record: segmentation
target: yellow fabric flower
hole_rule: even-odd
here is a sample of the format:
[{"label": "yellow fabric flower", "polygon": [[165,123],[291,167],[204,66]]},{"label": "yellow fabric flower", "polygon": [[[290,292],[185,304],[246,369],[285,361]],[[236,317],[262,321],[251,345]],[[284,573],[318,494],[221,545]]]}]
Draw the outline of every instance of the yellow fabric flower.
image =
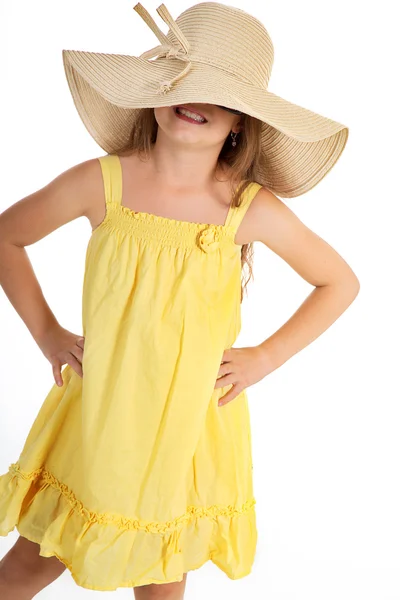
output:
[{"label": "yellow fabric flower", "polygon": [[218,248],[219,244],[219,232],[217,226],[213,225],[210,225],[202,231],[199,237],[199,245],[204,252],[213,252]]}]

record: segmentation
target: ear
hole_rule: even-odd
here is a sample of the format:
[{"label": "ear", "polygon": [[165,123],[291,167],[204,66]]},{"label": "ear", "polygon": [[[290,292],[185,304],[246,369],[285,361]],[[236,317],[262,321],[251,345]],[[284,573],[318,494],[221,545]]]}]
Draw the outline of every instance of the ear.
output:
[{"label": "ear", "polygon": [[235,133],[239,133],[242,129],[242,121],[241,116],[232,127],[232,131]]}]

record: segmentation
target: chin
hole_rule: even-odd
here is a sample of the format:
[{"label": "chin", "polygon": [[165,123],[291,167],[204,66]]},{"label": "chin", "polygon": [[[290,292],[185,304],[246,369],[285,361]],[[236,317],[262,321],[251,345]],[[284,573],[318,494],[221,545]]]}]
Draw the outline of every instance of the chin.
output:
[{"label": "chin", "polygon": [[181,132],[170,132],[169,137],[172,141],[178,144],[190,146],[203,144],[205,139],[201,136],[191,135],[182,135]]}]

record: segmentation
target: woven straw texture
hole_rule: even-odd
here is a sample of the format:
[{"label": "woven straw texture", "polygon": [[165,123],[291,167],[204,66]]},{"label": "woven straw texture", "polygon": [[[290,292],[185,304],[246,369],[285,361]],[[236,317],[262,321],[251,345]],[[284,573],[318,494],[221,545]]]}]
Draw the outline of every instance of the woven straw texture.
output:
[{"label": "woven straw texture", "polygon": [[239,110],[263,121],[261,143],[267,166],[256,174],[255,180],[281,197],[293,197],[301,195],[315,186],[337,162],[347,142],[349,130],[345,125],[283,99],[267,89],[274,58],[274,48],[267,30],[259,20],[240,9],[214,2],[203,2],[186,9],[175,21],[163,3],[156,11],[169,27],[168,33],[164,34],[144,7],[139,3],[133,8],[157,36],[160,44],[138,56],[111,54],[74,50],[63,50],[63,62],[66,76],[76,109],[90,134],[107,153],[113,153],[129,140],[138,110],[143,107],[159,107],[194,102],[216,104]]}]

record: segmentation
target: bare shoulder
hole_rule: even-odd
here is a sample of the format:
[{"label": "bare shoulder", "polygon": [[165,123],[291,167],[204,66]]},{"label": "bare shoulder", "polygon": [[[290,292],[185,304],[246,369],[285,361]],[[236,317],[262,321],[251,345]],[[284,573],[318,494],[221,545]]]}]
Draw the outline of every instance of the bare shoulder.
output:
[{"label": "bare shoulder", "polygon": [[272,192],[263,185],[256,193],[252,200],[241,225],[238,232],[238,243],[245,244],[257,241],[268,243],[268,239],[277,227],[283,227],[285,220],[290,219],[292,215],[295,217],[294,213],[288,208],[286,204],[282,201]]},{"label": "bare shoulder", "polygon": [[309,241],[312,233],[309,229],[289,207],[269,189],[263,186],[257,192],[252,201],[246,214],[246,219],[247,234],[252,241],[260,241],[276,252],[281,255],[290,245],[293,247],[297,244],[299,250],[299,245],[307,239]]},{"label": "bare shoulder", "polygon": [[312,285],[323,285],[346,277],[356,282],[357,278],[345,260],[324,240],[304,223],[300,219],[286,204],[267,188],[263,187],[255,194],[243,221],[246,228],[246,235],[252,241],[260,241],[279,256],[301,276]]},{"label": "bare shoulder", "polygon": [[100,162],[96,157],[74,165],[59,174],[43,187],[29,195],[17,201],[0,214],[0,238],[18,245],[27,246],[39,240],[63,225],[82,216],[86,216],[91,222],[101,218],[102,212],[105,212],[104,201],[104,190]]}]

